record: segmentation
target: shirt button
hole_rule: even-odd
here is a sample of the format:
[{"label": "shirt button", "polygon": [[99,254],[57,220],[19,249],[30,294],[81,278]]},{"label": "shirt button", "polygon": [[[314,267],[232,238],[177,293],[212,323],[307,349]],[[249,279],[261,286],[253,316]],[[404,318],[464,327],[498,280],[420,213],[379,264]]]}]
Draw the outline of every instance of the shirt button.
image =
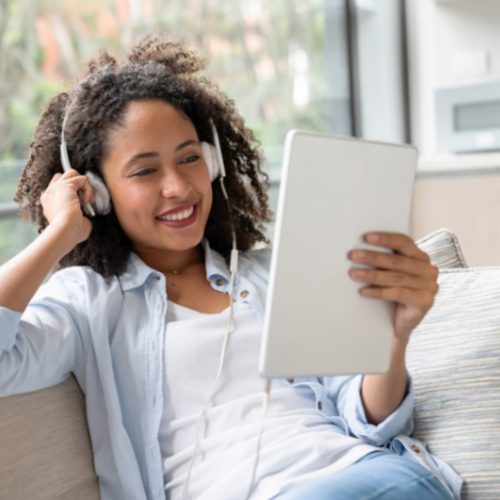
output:
[{"label": "shirt button", "polygon": [[291,378],[287,379],[287,383],[288,382],[291,384],[295,383],[294,382],[294,378]]},{"label": "shirt button", "polygon": [[160,280],[160,277],[159,276],[155,276],[156,281],[157,280]]},{"label": "shirt button", "polygon": [[240,295],[241,298],[246,298],[249,294],[249,292],[245,290],[241,292]]},{"label": "shirt button", "polygon": [[216,285],[219,286],[223,286],[225,283],[226,282],[222,279],[218,279],[216,282]]},{"label": "shirt button", "polygon": [[415,453],[420,453],[421,451],[421,450],[418,446],[414,445],[411,446],[412,451],[417,452]]},{"label": "shirt button", "polygon": [[318,410],[322,410],[322,403],[323,402],[319,401],[317,403]]}]

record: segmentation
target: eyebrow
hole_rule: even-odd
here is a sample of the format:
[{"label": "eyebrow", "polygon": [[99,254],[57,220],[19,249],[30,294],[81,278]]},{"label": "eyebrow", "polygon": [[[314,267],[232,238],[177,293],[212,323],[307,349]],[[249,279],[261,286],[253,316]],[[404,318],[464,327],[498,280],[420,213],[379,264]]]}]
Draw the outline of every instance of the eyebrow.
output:
[{"label": "eyebrow", "polygon": [[137,154],[130,158],[127,162],[124,167],[126,168],[130,166],[136,161],[142,159],[147,158],[160,157],[159,153],[155,152],[145,152],[147,153],[143,153]]},{"label": "eyebrow", "polygon": [[[125,165],[125,168],[129,167],[133,163],[138,160],[146,158],[154,158],[160,156],[158,152],[146,152],[144,153],[140,153],[135,155],[129,159]],[[197,141],[191,139],[183,143],[176,147],[175,152],[177,152],[183,149],[188,146],[195,144],[196,145],[201,144]]]},{"label": "eyebrow", "polygon": [[186,147],[195,144],[193,145],[197,145],[201,144],[197,141],[192,139],[187,141],[186,141],[178,146],[176,147],[175,152],[177,152],[182,149]]}]

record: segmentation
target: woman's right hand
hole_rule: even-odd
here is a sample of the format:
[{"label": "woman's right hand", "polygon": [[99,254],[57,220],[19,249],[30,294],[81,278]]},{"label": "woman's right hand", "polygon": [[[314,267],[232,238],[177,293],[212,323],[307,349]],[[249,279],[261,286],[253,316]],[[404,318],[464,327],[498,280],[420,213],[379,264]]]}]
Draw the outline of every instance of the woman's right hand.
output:
[{"label": "woman's right hand", "polygon": [[56,174],[40,198],[43,212],[49,223],[44,232],[22,251],[0,267],[0,306],[7,308],[14,311],[23,312],[47,275],[59,261],[79,243],[86,240],[90,235],[92,228],[92,222],[84,216],[80,204],[78,190],[82,192],[82,203],[94,202],[94,195],[93,190],[86,176],[81,175],[74,170],[62,174]]},{"label": "woman's right hand", "polygon": [[55,174],[46,190],[42,194],[40,198],[40,202],[42,206],[44,215],[48,220],[50,225],[58,225],[60,224],[68,230],[74,239],[74,246],[88,238],[92,230],[92,222],[86,217],[83,214],[80,202],[79,191],[81,192],[81,200],[83,204],[95,201],[93,189],[87,177],[73,169],[63,174],[59,173]]}]

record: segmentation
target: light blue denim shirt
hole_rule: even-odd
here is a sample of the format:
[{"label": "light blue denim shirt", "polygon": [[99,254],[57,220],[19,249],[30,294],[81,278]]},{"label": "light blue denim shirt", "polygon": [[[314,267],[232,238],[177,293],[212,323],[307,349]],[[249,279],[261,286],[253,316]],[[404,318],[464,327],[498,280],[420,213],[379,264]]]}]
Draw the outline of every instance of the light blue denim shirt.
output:
[{"label": "light blue denim shirt", "polygon": [[[162,364],[167,302],[165,277],[132,254],[126,271],[122,276],[106,279],[87,267],[70,267],[55,273],[47,283],[41,287],[23,314],[0,307],[0,396],[37,390],[63,382],[73,371],[86,397],[87,415],[102,500],[165,500],[161,455],[158,436],[163,404],[163,381]],[[363,439],[370,444],[389,449],[423,463],[448,485],[457,500],[460,494],[461,479],[448,465],[428,453],[423,444],[408,437],[413,428],[414,394],[410,377],[406,397],[398,409],[377,427],[367,422],[360,395],[362,376],[350,376],[297,378],[293,384],[307,386],[316,399],[318,411],[346,433]],[[271,248],[240,254],[235,283],[235,299],[251,306],[259,320],[263,322],[270,266]],[[207,278],[214,289],[228,293],[230,273],[224,259],[204,241]]]}]

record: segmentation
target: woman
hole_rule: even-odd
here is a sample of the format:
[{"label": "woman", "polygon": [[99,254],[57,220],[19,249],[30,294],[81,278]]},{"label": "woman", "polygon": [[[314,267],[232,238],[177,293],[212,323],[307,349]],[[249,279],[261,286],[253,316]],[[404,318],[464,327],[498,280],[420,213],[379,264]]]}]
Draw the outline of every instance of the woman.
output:
[{"label": "woman", "polygon": [[[243,500],[248,490],[260,427],[260,406],[263,384],[256,371],[271,249],[250,251],[256,242],[266,242],[262,226],[269,221],[265,178],[252,132],[246,129],[232,102],[197,74],[203,63],[179,43],[166,43],[154,36],[143,40],[121,64],[104,51],[89,63],[88,71],[71,95],[60,93],[51,99],[38,124],[17,194],[24,216],[43,230],[38,239],[0,269],[0,396],[35,390],[61,382],[73,371],[86,396],[88,419],[102,499],[222,498]],[[396,234],[369,233],[368,242],[393,249],[396,255],[355,250],[348,257],[353,261],[374,266],[376,270],[351,270],[352,279],[368,283],[361,292],[366,298],[398,302],[391,369],[385,375],[275,381],[251,498],[256,500],[308,498],[315,499],[451,499],[439,477],[420,465],[390,451],[394,436],[411,432],[412,390],[403,359],[410,334],[431,306],[437,289],[437,270],[407,236]],[[240,255],[234,285],[234,313],[223,373],[200,425],[200,440],[189,483],[185,480],[195,445],[195,424],[217,371],[221,343],[231,309],[229,260],[234,230]],[[226,172],[227,204],[221,184],[211,180],[200,142],[214,143],[211,121],[219,133]],[[113,204],[109,214],[88,218],[80,207],[96,200],[88,177],[93,175],[104,180]],[[60,156],[61,134],[65,117],[64,136],[72,169],[63,174]],[[44,286],[42,282],[56,264],[59,269]],[[395,449],[401,454],[408,445],[402,437]]]}]

